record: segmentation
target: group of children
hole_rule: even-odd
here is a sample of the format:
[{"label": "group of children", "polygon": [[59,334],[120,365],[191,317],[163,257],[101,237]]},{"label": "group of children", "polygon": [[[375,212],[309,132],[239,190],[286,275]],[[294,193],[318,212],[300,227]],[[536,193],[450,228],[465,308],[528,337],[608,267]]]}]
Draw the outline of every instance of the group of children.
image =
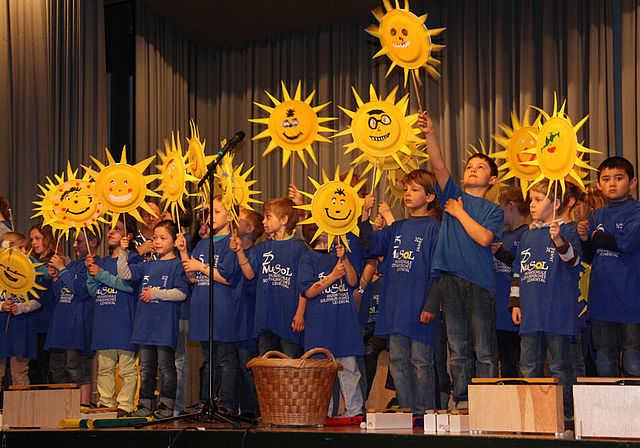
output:
[{"label": "group of children", "polygon": [[[442,372],[443,337],[448,341],[455,407],[468,408],[468,387],[473,377],[543,377],[547,368],[564,388],[566,418],[572,415],[571,383],[585,371],[580,340],[589,326],[599,376],[640,375],[640,205],[629,193],[637,185],[632,164],[620,157],[611,157],[600,164],[596,189],[582,190],[570,183],[563,194],[545,181],[533,185],[526,200],[518,186],[502,191],[498,205],[484,198],[498,177],[496,162],[480,152],[466,162],[463,188],[457,187],[443,159],[430,117],[420,113],[417,125],[425,136],[434,173],[416,169],[402,179],[407,218],[396,222],[386,203],[380,201],[375,227],[369,222],[375,202],[373,192],[365,196],[358,236],[346,234],[348,250],[338,239],[330,247],[326,233],[319,234],[314,223],[296,229],[300,216],[301,195],[292,184],[289,196],[265,201],[262,212],[242,209],[236,226],[219,198],[214,199],[213,208],[202,215],[195,246],[185,229],[191,224],[145,216],[146,225],[136,238],[135,220],[123,215],[107,233],[109,257],[95,255],[101,239],[89,231],[74,241],[75,262],[54,253],[50,230],[36,225],[29,236],[34,257],[46,263],[38,280],[44,288],[39,299],[20,304],[6,296],[1,306],[8,328],[0,339],[0,358],[10,358],[13,382],[28,385],[28,359],[42,360],[37,369],[50,370],[54,382],[75,382],[81,387],[83,404],[90,404],[90,357],[97,352],[99,406],[117,406],[119,415],[166,417],[183,408],[186,385],[185,340],[200,341],[205,358],[199,404],[216,394],[220,411],[255,417],[259,412],[252,375],[245,367],[249,359],[275,349],[295,359],[314,347],[328,348],[343,366],[336,382],[344,398],[346,416],[362,415],[375,370],[375,359],[388,342],[391,375],[399,404],[417,414],[447,404],[449,395],[437,396],[436,371]],[[27,237],[13,231],[0,236],[2,247],[26,251]],[[589,264],[588,312],[584,316],[580,285],[585,263]],[[213,354],[209,348],[209,288],[214,287]],[[137,386],[136,353],[140,364],[140,394],[137,408],[133,404]],[[116,363],[124,383],[116,398]],[[49,361],[37,355],[38,349],[51,353]],[[156,397],[156,375],[160,380],[159,401]],[[212,238],[215,258],[208,258]],[[0,376],[7,362],[0,362]]]}]

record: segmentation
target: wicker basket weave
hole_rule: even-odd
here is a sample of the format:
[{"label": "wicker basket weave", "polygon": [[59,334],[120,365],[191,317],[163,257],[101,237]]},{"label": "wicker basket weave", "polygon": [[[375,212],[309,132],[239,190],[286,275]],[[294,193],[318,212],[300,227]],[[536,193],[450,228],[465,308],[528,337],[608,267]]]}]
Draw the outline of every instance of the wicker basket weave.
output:
[{"label": "wicker basket weave", "polygon": [[[315,348],[305,353],[300,359],[292,359],[278,351],[270,351],[261,357],[252,359],[247,365],[253,372],[262,421],[265,425],[286,426],[322,426],[325,422],[337,371],[342,370],[342,366],[326,348]],[[309,359],[316,354],[324,354],[327,359]]]}]

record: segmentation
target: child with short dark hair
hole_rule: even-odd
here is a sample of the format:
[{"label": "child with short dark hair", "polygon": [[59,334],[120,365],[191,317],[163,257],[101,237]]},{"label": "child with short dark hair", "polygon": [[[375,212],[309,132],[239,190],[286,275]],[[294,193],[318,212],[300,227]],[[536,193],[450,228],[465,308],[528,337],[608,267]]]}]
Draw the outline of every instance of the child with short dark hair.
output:
[{"label": "child with short dark hair", "polygon": [[263,222],[265,233],[272,234],[272,238],[258,244],[251,258],[247,257],[242,246],[236,242],[230,249],[237,252],[237,260],[246,279],[257,278],[255,323],[252,336],[258,339],[258,348],[260,355],[272,350],[278,350],[293,358],[299,358],[302,354],[302,342],[306,301],[299,293],[297,277],[299,260],[308,249],[303,242],[294,238],[293,234],[299,215],[292,200],[286,197],[268,200],[263,206],[264,218]]},{"label": "child with short dark hair", "polygon": [[498,377],[494,267],[490,243],[499,241],[503,232],[504,217],[503,208],[484,198],[488,191],[497,181],[497,167],[493,159],[481,153],[473,154],[467,161],[464,174],[464,190],[456,185],[444,161],[435,133],[433,122],[423,113],[419,113],[418,126],[427,139],[427,148],[437,181],[436,190],[440,204],[444,204],[444,214],[433,267],[442,273],[439,285],[441,304],[451,355],[451,370],[454,386],[454,398],[458,409],[468,409],[468,387],[473,377]]},{"label": "child with short dark hair", "polygon": [[561,220],[555,219],[567,206],[569,194],[562,198],[553,192],[549,193],[549,182],[545,180],[532,186],[529,193],[531,199],[530,210],[534,222],[529,230],[523,233],[513,266],[514,275],[509,305],[512,310],[513,323],[520,326],[521,349],[520,370],[525,378],[543,377],[547,351],[551,353],[548,361],[550,376],[559,379],[559,384],[563,387],[565,419],[571,418],[573,411],[571,369],[569,364],[571,343],[578,335],[577,301],[580,294],[578,285],[580,273],[579,239],[575,228],[567,225]]},{"label": "child with short dark hair", "polygon": [[592,262],[590,282],[588,313],[590,319],[593,343],[596,353],[596,363],[599,376],[613,377],[621,375],[621,366],[625,376],[640,376],[640,276],[640,204],[629,193],[637,184],[633,165],[624,157],[611,157],[600,163],[597,184],[608,202],[606,206],[595,210],[585,221],[580,222],[578,230],[587,262]]}]

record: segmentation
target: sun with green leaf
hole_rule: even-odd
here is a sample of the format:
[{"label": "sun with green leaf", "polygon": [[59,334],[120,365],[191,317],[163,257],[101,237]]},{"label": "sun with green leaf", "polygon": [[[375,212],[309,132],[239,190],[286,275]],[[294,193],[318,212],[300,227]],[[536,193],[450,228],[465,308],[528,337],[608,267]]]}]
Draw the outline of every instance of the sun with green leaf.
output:
[{"label": "sun with green leaf", "polygon": [[598,151],[590,149],[577,142],[577,133],[588,119],[588,114],[574,126],[569,117],[565,113],[566,99],[558,110],[557,96],[554,93],[554,107],[551,115],[537,107],[546,120],[543,124],[540,120],[538,128],[530,131],[531,136],[536,138],[536,146],[521,153],[525,154],[535,154],[537,158],[527,163],[531,165],[538,166],[541,172],[539,176],[531,182],[530,186],[539,182],[546,178],[549,182],[549,193],[555,181],[559,181],[564,195],[565,189],[565,178],[584,188],[584,184],[579,172],[580,168],[596,170],[581,158],[586,153],[601,153]]},{"label": "sun with green leaf", "polygon": [[529,164],[532,161],[536,159],[536,154],[528,152],[528,150],[536,147],[537,138],[534,137],[539,128],[541,116],[537,117],[533,124],[530,120],[530,114],[531,108],[527,108],[521,123],[515,111],[511,113],[511,127],[505,124],[500,124],[499,127],[504,132],[504,136],[500,135],[492,135],[493,139],[499,144],[505,148],[503,151],[492,153],[489,157],[505,159],[505,163],[498,167],[499,171],[507,170],[500,179],[501,182],[515,177],[519,179],[522,191],[525,198],[529,183],[538,178],[541,172],[538,166]]},{"label": "sun with green leaf", "polygon": [[295,207],[312,212],[311,216],[300,223],[301,225],[314,223],[319,227],[312,239],[312,243],[324,231],[328,236],[328,244],[330,248],[335,237],[339,237],[347,249],[350,251],[346,235],[350,232],[359,237],[358,221],[365,201],[359,197],[357,193],[367,180],[363,179],[352,187],[350,184],[353,177],[353,170],[349,171],[343,181],[340,180],[339,166],[337,167],[333,181],[329,179],[324,170],[322,172],[323,181],[322,185],[310,177],[308,178],[316,189],[315,194],[300,192],[312,200],[311,204]]},{"label": "sun with green leaf", "polygon": [[271,141],[263,154],[264,157],[278,147],[283,149],[283,167],[286,166],[292,154],[297,154],[307,168],[305,150],[316,165],[317,161],[311,145],[315,142],[331,142],[319,132],[337,132],[330,128],[321,125],[336,118],[319,117],[318,113],[331,103],[313,107],[311,103],[315,95],[315,90],[303,101],[301,94],[301,83],[299,83],[292,99],[283,81],[282,86],[284,100],[281,102],[268,92],[264,91],[276,107],[272,107],[254,102],[254,104],[270,114],[268,118],[248,119],[252,123],[265,124],[269,127],[251,139],[254,140],[271,137]]},{"label": "sun with green leaf", "polygon": [[[385,163],[384,159],[392,159],[397,166],[403,166],[403,156],[414,157],[415,146],[411,145],[425,142],[417,137],[421,130],[412,127],[418,121],[418,114],[407,115],[409,97],[408,93],[396,103],[395,98],[398,87],[394,88],[386,98],[378,97],[374,87],[370,85],[370,101],[365,103],[352,86],[352,90],[358,107],[356,111],[351,111],[339,106],[339,108],[351,118],[351,125],[346,129],[333,136],[336,137],[351,134],[353,138],[353,143],[345,145],[345,155],[358,147],[369,160],[373,159],[373,167],[378,163]],[[377,185],[382,173],[381,170],[377,170],[373,185]]]},{"label": "sun with green leaf", "polygon": [[157,156],[152,156],[134,165],[128,165],[126,157],[126,147],[123,148],[120,161],[116,162],[109,150],[105,148],[108,166],[91,156],[92,161],[99,167],[100,171],[95,171],[90,167],[82,166],[95,181],[95,186],[97,197],[112,216],[112,227],[116,224],[121,214],[128,213],[140,222],[144,222],[137,208],[140,207],[155,217],[155,212],[144,202],[147,196],[161,197],[160,195],[149,189],[148,184],[157,179],[159,175],[143,175],[144,172]]},{"label": "sun with green leaf", "polygon": [[372,11],[379,24],[370,26],[365,30],[370,34],[379,39],[382,47],[372,58],[387,55],[391,61],[391,65],[385,76],[389,75],[395,66],[401,66],[404,70],[404,85],[406,86],[409,73],[412,70],[419,82],[419,69],[424,67],[431,76],[437,79],[440,75],[435,68],[441,62],[431,56],[433,52],[442,50],[445,46],[432,43],[431,38],[441,33],[445,28],[428,30],[425,25],[427,14],[418,17],[409,11],[409,2],[405,0],[404,8],[400,8],[398,0],[396,0],[394,9],[389,0],[383,0],[386,14],[380,6]]}]

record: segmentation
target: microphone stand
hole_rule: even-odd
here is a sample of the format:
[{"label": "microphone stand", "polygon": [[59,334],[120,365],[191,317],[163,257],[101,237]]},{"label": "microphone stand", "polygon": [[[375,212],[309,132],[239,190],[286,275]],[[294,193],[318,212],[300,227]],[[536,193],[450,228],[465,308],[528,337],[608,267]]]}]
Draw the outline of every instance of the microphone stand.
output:
[{"label": "microphone stand", "polygon": [[[241,428],[240,423],[247,423],[253,426],[258,424],[257,420],[250,418],[221,413],[214,397],[213,382],[214,374],[213,360],[214,352],[214,282],[213,277],[215,254],[214,241],[212,227],[210,224],[209,251],[210,278],[209,283],[209,337],[208,341],[209,355],[209,378],[205,379],[209,382],[209,395],[201,412],[193,412],[178,416],[155,420],[135,425],[136,429],[174,421],[194,419],[204,422],[219,422],[231,424],[236,428]],[[216,167],[220,164],[224,156],[234,148],[230,146],[228,149],[219,151],[216,160],[211,163],[208,168],[206,173],[196,187],[200,190],[208,180],[210,189],[209,196],[209,219],[212,220],[214,193],[214,176]]]}]

